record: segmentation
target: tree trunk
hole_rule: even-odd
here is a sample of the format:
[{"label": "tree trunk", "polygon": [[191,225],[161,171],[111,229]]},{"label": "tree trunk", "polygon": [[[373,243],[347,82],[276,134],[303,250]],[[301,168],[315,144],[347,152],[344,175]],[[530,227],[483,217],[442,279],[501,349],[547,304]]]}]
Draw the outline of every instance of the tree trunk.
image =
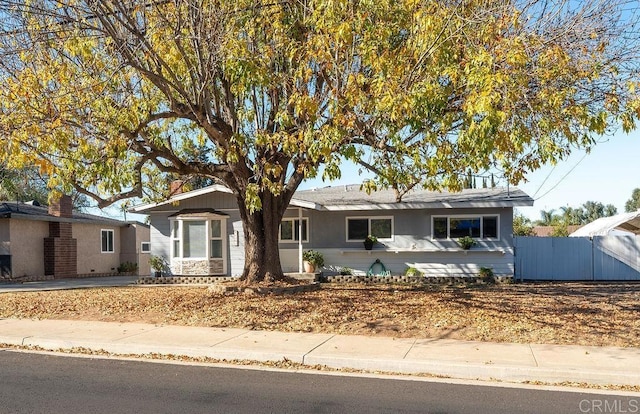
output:
[{"label": "tree trunk", "polygon": [[242,194],[237,197],[244,229],[245,245],[245,260],[243,274],[241,279],[250,284],[265,281],[275,281],[284,279],[284,274],[280,263],[278,237],[280,222],[285,209],[283,195],[275,196],[267,192],[261,194],[262,204],[262,209],[253,213],[248,212]]}]

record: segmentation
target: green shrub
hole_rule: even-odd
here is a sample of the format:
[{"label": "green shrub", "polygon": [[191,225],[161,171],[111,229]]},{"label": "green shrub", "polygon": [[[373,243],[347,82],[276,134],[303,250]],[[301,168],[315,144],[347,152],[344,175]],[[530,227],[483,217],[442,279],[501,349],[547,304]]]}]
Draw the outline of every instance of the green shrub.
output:
[{"label": "green shrub", "polygon": [[408,267],[405,271],[405,276],[411,277],[422,276],[423,274],[423,272],[414,267]]},{"label": "green shrub", "polygon": [[138,265],[137,263],[129,262],[123,262],[125,263],[121,263],[117,269],[118,273],[137,273],[138,269]]},{"label": "green shrub", "polygon": [[495,281],[494,277],[494,273],[492,269],[493,268],[485,267],[481,267],[479,273],[480,278],[484,280],[484,281],[488,283],[492,283]]},{"label": "green shrub", "polygon": [[342,275],[353,275],[353,269],[347,267],[343,267],[339,269],[339,274]]},{"label": "green shrub", "polygon": [[160,272],[164,271],[167,266],[167,265],[163,257],[152,255],[149,259],[149,263],[152,269],[156,270],[156,271]]}]

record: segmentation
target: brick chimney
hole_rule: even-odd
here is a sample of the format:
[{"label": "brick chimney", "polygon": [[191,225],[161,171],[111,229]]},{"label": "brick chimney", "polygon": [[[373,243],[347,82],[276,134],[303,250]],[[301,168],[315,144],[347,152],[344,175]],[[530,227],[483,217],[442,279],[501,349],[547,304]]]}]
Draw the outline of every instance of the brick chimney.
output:
[{"label": "brick chimney", "polygon": [[[49,237],[44,238],[44,263],[45,275],[52,275],[54,278],[77,277],[77,240],[72,237],[72,222],[69,220],[49,221]],[[67,195],[64,195],[59,198],[50,200],[48,211],[50,215],[63,219],[68,219],[72,218],[73,203],[71,197]]]},{"label": "brick chimney", "polygon": [[50,200],[48,211],[49,214],[57,217],[66,218],[72,218],[73,211],[73,205],[71,197],[67,195],[63,195],[57,199]]},{"label": "brick chimney", "polygon": [[183,192],[184,181],[180,180],[175,180],[170,183],[170,187],[169,188],[170,192],[169,197],[180,194]]}]

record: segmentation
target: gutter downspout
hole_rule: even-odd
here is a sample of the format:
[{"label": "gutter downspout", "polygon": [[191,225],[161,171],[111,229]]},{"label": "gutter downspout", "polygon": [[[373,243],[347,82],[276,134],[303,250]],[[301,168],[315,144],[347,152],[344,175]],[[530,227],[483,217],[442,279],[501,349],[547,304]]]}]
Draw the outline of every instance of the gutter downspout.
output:
[{"label": "gutter downspout", "polygon": [[302,234],[302,208],[299,208],[298,211],[298,235],[299,233],[298,250],[299,268],[298,272],[301,273],[303,272],[303,255]]}]

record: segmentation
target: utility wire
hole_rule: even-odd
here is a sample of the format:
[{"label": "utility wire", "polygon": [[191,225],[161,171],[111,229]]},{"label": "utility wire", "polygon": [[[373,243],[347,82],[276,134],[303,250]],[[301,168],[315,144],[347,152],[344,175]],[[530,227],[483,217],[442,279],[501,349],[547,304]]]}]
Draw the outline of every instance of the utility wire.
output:
[{"label": "utility wire", "polygon": [[588,154],[589,153],[585,152],[581,159],[563,176],[561,178],[556,184],[543,194],[539,197],[534,199],[536,201],[544,197],[545,196],[557,187],[574,169],[585,159]]}]

